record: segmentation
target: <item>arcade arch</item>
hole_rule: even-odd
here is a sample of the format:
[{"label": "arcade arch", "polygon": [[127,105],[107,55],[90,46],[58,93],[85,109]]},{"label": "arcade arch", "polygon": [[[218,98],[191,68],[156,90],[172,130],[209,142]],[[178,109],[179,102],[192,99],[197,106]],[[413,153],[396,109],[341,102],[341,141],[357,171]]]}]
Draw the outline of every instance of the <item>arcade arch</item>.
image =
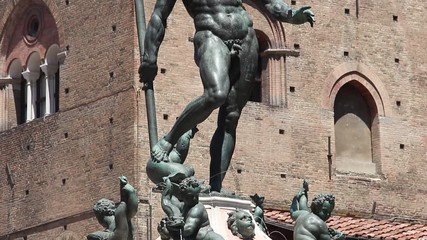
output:
[{"label": "arcade arch", "polygon": [[59,67],[64,61],[66,55],[65,51],[61,52],[60,47],[60,39],[63,37],[58,30],[57,23],[52,13],[51,8],[55,9],[55,5],[49,1],[45,2],[40,0],[21,1],[21,0],[6,9],[9,14],[4,16],[8,17],[0,21],[4,23],[4,30],[0,36],[0,77],[0,97],[6,100],[1,102],[0,119],[0,130],[5,130],[40,117],[45,117],[59,110],[58,88],[59,84]]},{"label": "arcade arch", "polygon": [[264,7],[260,1],[249,0],[245,0],[244,3],[247,10],[257,23],[257,25],[263,25],[264,32],[262,31],[255,26],[256,33],[259,44],[259,60],[258,75],[256,79],[256,84],[254,92],[251,98],[252,101],[261,102],[274,106],[283,106],[286,102],[286,86],[285,69],[286,55],[288,55],[288,50],[285,45],[285,33],[283,23],[272,19],[263,9]]}]

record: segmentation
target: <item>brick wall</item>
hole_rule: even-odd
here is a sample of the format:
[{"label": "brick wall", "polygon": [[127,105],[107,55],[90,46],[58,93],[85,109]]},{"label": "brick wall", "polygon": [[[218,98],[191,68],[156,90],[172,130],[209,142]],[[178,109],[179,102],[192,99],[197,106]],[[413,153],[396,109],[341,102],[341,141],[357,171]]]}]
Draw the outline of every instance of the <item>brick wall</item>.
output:
[{"label": "brick wall", "polygon": [[[305,177],[311,182],[312,192],[331,191],[337,196],[337,211],[357,215],[369,215],[375,200],[377,216],[387,215],[409,216],[426,219],[427,212],[417,199],[426,198],[426,189],[420,182],[424,181],[426,154],[425,137],[426,97],[424,93],[426,72],[424,52],[426,19],[418,19],[426,5],[423,1],[415,1],[410,5],[397,2],[360,3],[357,18],[355,1],[334,1],[318,3],[314,1],[298,1],[297,5],[311,5],[318,19],[313,29],[308,24],[300,26],[283,24],[286,42],[280,44],[292,49],[296,43],[300,45],[300,57],[286,57],[286,67],[282,69],[270,69],[270,75],[280,70],[285,79],[282,84],[272,83],[281,88],[284,104],[278,107],[260,103],[249,103],[242,114],[238,130],[238,140],[234,157],[225,181],[226,187],[247,196],[256,192],[266,196],[266,205],[278,208],[286,208]],[[372,177],[336,173],[333,160],[332,181],[328,180],[327,137],[332,136],[332,154],[334,155],[334,129],[333,108],[323,106],[324,101],[334,102],[323,94],[328,85],[328,78],[333,72],[350,65],[357,65],[361,74],[371,77],[370,81],[380,95],[384,110],[378,118],[378,130],[372,129],[374,138],[379,139],[373,156],[377,160],[378,175]],[[188,26],[189,19],[182,4],[178,2],[170,17],[164,42],[160,50],[159,68],[165,68],[166,72],[159,75],[155,83],[159,131],[161,137],[171,128],[173,121],[191,99],[201,94],[202,90],[197,68],[193,62],[193,45],[187,39],[193,35],[193,28]],[[200,130],[193,141],[188,160],[196,169],[196,176],[208,179],[209,151],[209,142],[215,128],[216,111],[208,120],[199,126]],[[263,30],[271,39],[276,38],[266,18],[251,7],[247,7],[254,17],[255,28]],[[148,4],[146,11],[150,12],[153,6]],[[163,114],[168,114],[168,120],[163,120]],[[398,16],[397,21],[393,21],[393,15]],[[293,85],[295,92],[288,90]],[[400,149],[400,144],[405,144],[404,149]],[[350,14],[344,14],[347,7]],[[401,105],[397,106],[395,101],[400,101]],[[350,53],[345,58],[344,51]],[[281,128],[285,134],[278,133]]]},{"label": "brick wall", "polygon": [[[377,216],[396,216],[427,219],[427,212],[420,199],[425,199],[427,189],[422,183],[426,181],[426,94],[425,44],[427,20],[421,16],[427,4],[420,0],[412,0],[410,4],[396,1],[360,2],[357,19],[355,1],[332,1],[320,3],[308,0],[297,1],[297,5],[311,5],[316,14],[317,21],[313,29],[306,25],[294,26],[287,24],[269,23],[265,17],[250,5],[245,6],[253,16],[255,28],[262,30],[273,42],[273,48],[293,48],[295,43],[300,45],[300,57],[272,58],[269,63],[278,63],[269,69],[271,92],[280,106],[250,102],[244,110],[238,128],[238,140],[233,160],[225,181],[225,187],[244,196],[256,193],[266,196],[266,206],[285,209],[305,177],[311,182],[311,192],[332,191],[337,197],[337,211],[343,214],[369,214],[375,200]],[[152,186],[145,174],[145,166],[149,153],[144,94],[136,83],[137,77],[138,58],[132,1],[98,1],[94,7],[93,2],[74,0],[67,3],[59,1],[46,1],[56,20],[63,39],[60,48],[69,49],[65,64],[61,68],[60,97],[60,111],[45,119],[39,119],[0,133],[0,155],[2,172],[0,182],[0,213],[7,217],[0,219],[0,236],[74,215],[89,210],[95,201],[103,196],[118,200],[117,176],[126,174],[136,187],[141,198],[148,199],[153,206],[153,230],[163,214],[160,207],[159,194],[149,193]],[[328,181],[327,137],[332,136],[332,154],[334,155],[334,121],[331,105],[325,104],[334,102],[327,95],[333,73],[345,70],[349,66],[360,66],[361,74],[367,75],[380,94],[387,111],[378,117],[378,145],[374,153],[379,173],[375,178],[338,174],[333,161],[332,181]],[[165,68],[154,82],[159,136],[166,133],[187,103],[203,92],[198,71],[193,61],[193,45],[188,38],[194,35],[193,23],[179,0],[168,21],[167,33],[159,54],[159,68]],[[200,130],[192,141],[188,162],[195,167],[197,177],[207,179],[209,171],[209,142],[215,128],[216,112],[199,126]],[[82,236],[100,227],[93,218],[67,224],[67,230]],[[138,239],[146,239],[149,211],[148,205],[142,205],[136,220]],[[66,231],[60,226],[29,235],[29,239],[51,239]],[[11,1],[0,1],[0,9],[8,9],[0,17],[1,23],[5,23],[13,8]],[[150,17],[155,1],[145,1],[146,19]],[[10,167],[15,184],[12,189],[8,182],[6,164]],[[394,22],[393,15],[399,16]]]},{"label": "brick wall", "polygon": [[[119,197],[118,176],[125,174],[134,185],[138,186],[134,162],[136,150],[135,141],[135,107],[136,91],[134,85],[134,21],[132,1],[100,1],[95,7],[92,2],[82,1],[56,1],[44,1],[54,18],[60,33],[64,33],[60,48],[67,51],[67,57],[60,70],[60,111],[45,118],[41,118],[0,133],[0,155],[2,172],[0,181],[1,203],[0,211],[5,217],[1,218],[0,235],[30,233],[27,239],[53,239],[64,231],[62,224],[81,237],[92,231],[100,229],[99,225],[90,214],[79,218],[72,217],[88,211],[99,198],[105,197],[117,201]],[[0,13],[3,24],[7,23],[8,14],[17,14],[14,1],[1,1],[0,8],[8,10]],[[7,165],[14,182],[13,188],[6,172]],[[144,231],[145,221],[140,224],[140,231]],[[140,215],[145,216],[145,211],[142,205]],[[22,5],[20,1],[15,1],[17,5]],[[111,28],[115,24],[115,31]]]}]

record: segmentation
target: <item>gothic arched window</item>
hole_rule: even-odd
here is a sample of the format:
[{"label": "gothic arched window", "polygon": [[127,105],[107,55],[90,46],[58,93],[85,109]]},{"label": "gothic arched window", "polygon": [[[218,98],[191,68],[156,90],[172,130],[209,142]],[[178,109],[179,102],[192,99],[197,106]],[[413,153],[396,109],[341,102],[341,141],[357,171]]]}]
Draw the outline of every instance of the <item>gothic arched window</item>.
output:
[{"label": "gothic arched window", "polygon": [[376,174],[376,166],[373,161],[372,138],[372,126],[374,118],[377,114],[377,110],[369,93],[361,84],[356,81],[352,81],[343,85],[339,90],[336,96],[334,106],[335,141],[336,149],[336,154],[337,170],[340,171],[367,174]]}]

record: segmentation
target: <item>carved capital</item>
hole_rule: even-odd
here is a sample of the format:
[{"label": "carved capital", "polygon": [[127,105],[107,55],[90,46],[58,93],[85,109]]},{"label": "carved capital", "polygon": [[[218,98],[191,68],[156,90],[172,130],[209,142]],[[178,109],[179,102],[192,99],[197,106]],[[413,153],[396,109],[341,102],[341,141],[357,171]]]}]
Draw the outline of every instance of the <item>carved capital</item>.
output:
[{"label": "carved capital", "polygon": [[58,65],[48,64],[46,63],[40,66],[41,69],[45,74],[49,78],[54,75],[56,74],[54,73],[56,73],[58,69]]},{"label": "carved capital", "polygon": [[22,74],[25,80],[29,81],[30,82],[36,81],[40,76],[40,72],[36,72],[27,70],[22,73]]}]

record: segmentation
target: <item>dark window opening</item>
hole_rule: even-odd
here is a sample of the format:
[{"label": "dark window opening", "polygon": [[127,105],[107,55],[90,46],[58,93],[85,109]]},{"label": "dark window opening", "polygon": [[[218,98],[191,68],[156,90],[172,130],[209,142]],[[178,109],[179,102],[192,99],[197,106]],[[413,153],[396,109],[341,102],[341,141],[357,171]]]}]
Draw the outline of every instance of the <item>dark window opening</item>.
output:
[{"label": "dark window opening", "polygon": [[38,19],[34,18],[35,19],[32,19],[29,25],[29,27],[28,32],[30,36],[35,37],[36,37],[39,30],[40,25]]},{"label": "dark window opening", "polygon": [[20,87],[20,95],[19,99],[16,98],[14,99],[17,99],[16,106],[19,106],[16,112],[20,114],[17,116],[18,122],[18,124],[22,124],[26,122],[27,115],[26,117],[27,112],[26,93],[26,82],[22,77]]},{"label": "dark window opening", "polygon": [[354,81],[343,85],[338,92],[335,99],[334,107],[335,141],[337,166],[337,170],[347,172],[370,174],[376,174],[376,168],[373,162],[372,135],[371,129],[373,122],[373,116],[376,116],[376,108],[372,106],[372,97],[369,93],[360,83]]},{"label": "dark window opening", "polygon": [[249,101],[256,102],[262,102],[262,98],[261,94],[262,90],[261,85],[261,81],[255,81],[251,96],[249,100]]},{"label": "dark window opening", "polygon": [[45,92],[46,86],[46,77],[44,73],[42,72],[41,71],[39,79],[36,82],[36,97],[35,95],[36,100],[35,105],[36,103],[36,118],[38,118],[43,117],[46,112],[46,95],[45,97],[46,91]]},{"label": "dark window opening", "polygon": [[59,76],[60,70],[58,69],[55,75],[54,84],[54,95],[53,93],[54,99],[53,98],[54,103],[54,112],[58,112],[59,110]]},{"label": "dark window opening", "polygon": [[260,55],[258,56],[258,60],[257,71],[255,81],[250,99],[249,100],[249,101],[256,102],[262,102],[262,79],[262,56]]},{"label": "dark window opening", "polygon": [[270,42],[268,36],[264,33],[262,31],[256,30],[256,33],[259,45],[259,51],[257,67],[255,81],[251,95],[249,99],[249,101],[256,102],[262,102],[263,100],[263,88],[262,90],[263,84],[263,79],[267,79],[266,78],[263,74],[268,73],[267,68],[268,61],[266,57],[261,54],[263,52],[269,48],[270,44]]}]

